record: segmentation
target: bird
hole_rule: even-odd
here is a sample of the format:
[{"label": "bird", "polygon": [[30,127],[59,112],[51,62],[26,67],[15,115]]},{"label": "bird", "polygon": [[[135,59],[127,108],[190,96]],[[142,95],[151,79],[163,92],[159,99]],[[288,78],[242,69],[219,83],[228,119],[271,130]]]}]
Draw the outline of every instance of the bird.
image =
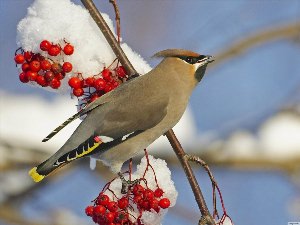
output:
[{"label": "bird", "polygon": [[45,142],[49,140],[68,124],[80,117],[86,116],[70,137],[56,153],[40,164],[29,171],[29,174],[35,182],[39,182],[55,170],[73,161],[83,157],[94,155],[98,158],[115,173],[119,173],[124,162],[135,156],[146,148],[159,137],[175,126],[182,116],[186,108],[193,90],[201,80],[205,73],[208,64],[215,60],[212,56],[199,54],[189,50],[181,49],[166,49],[155,54],[153,57],[162,58],[161,62],[149,72],[144,75],[128,80],[115,89],[105,94],[89,104],[59,126],[42,141]]}]

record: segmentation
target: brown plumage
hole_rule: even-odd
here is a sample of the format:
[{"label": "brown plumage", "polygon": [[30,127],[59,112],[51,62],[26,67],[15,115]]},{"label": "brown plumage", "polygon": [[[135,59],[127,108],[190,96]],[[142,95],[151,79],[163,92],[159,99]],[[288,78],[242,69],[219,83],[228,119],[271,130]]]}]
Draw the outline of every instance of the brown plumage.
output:
[{"label": "brown plumage", "polygon": [[[189,51],[181,49],[168,49],[155,54],[155,57],[164,57],[161,63],[148,73],[125,83],[91,103],[75,116],[71,117],[65,124],[78,117],[85,114],[87,115],[71,136],[61,148],[51,157],[30,171],[30,174],[36,182],[41,180],[55,169],[74,160],[85,156],[94,155],[110,167],[113,172],[119,172],[123,163],[144,149],[168,130],[175,126],[185,111],[190,96],[194,88],[204,75],[207,63],[211,62],[211,57],[202,55]],[[101,141],[97,142],[95,138],[100,136]],[[49,137],[55,136],[50,133]],[[60,129],[64,127],[63,124]]]}]

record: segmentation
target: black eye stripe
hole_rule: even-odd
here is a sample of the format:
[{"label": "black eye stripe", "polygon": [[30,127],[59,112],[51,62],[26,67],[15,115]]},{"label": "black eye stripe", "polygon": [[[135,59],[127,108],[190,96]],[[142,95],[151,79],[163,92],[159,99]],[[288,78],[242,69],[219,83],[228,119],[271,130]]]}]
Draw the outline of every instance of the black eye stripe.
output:
[{"label": "black eye stripe", "polygon": [[179,58],[190,64],[194,64],[198,62],[198,61],[203,59],[207,57],[205,55],[201,55],[197,57],[187,56],[176,56]]}]

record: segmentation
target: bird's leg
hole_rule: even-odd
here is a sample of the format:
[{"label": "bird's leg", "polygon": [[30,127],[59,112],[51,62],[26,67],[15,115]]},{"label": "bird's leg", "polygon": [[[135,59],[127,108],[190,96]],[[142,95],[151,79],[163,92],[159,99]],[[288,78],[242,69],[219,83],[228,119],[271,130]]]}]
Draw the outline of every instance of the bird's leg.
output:
[{"label": "bird's leg", "polygon": [[129,188],[140,182],[140,179],[132,180],[134,181],[128,180],[126,180],[121,172],[119,172],[118,175],[120,178],[122,182],[122,184],[121,193],[124,194],[128,193]]}]

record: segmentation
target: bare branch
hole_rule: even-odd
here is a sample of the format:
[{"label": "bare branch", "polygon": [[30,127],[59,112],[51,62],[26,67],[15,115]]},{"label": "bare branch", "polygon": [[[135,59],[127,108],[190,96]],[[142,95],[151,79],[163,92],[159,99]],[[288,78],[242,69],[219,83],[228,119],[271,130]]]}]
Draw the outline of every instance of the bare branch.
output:
[{"label": "bare branch", "polygon": [[231,46],[226,49],[215,56],[216,60],[215,63],[211,64],[210,67],[213,67],[218,65],[226,60],[230,59],[242,54],[252,47],[263,44],[263,43],[268,42],[275,40],[286,39],[296,40],[299,39],[300,35],[300,22],[296,22],[278,27],[274,27],[267,29],[265,29],[250,36],[242,40],[238,41],[237,41]]},{"label": "bare branch", "polygon": [[121,30],[120,21],[120,14],[118,6],[116,2],[116,0],[109,0],[109,2],[113,5],[115,13],[116,27],[117,33],[118,43],[120,43]]}]

